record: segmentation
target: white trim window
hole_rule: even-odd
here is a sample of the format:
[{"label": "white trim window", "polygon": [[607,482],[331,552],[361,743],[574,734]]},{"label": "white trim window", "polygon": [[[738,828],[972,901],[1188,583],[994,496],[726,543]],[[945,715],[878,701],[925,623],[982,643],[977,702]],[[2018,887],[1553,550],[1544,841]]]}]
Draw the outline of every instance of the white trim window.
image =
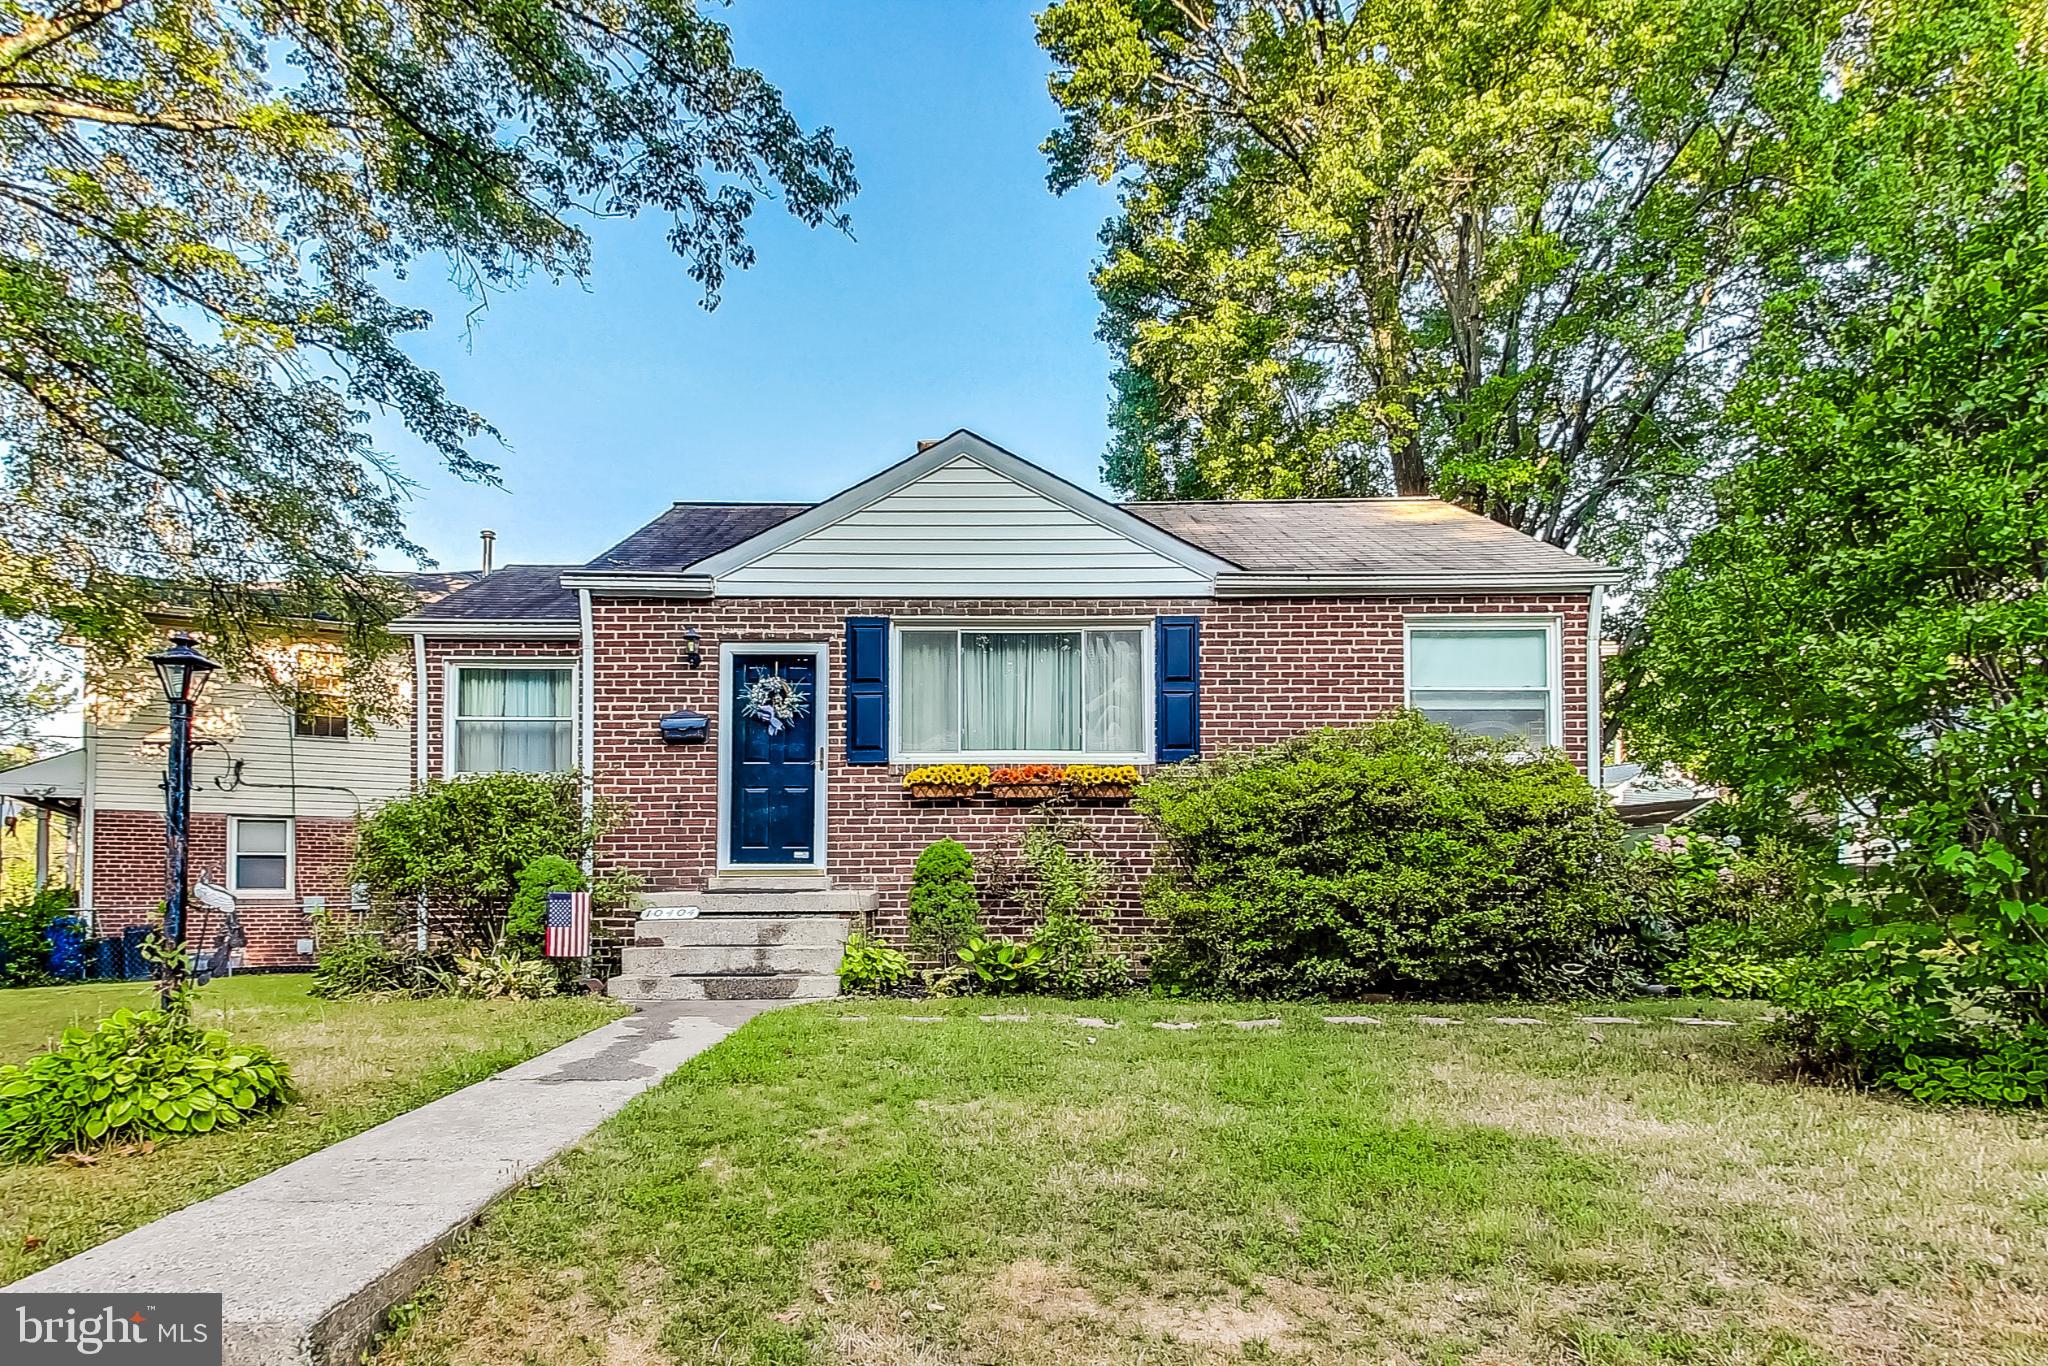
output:
[{"label": "white trim window", "polygon": [[1066,624],[1004,621],[957,625],[902,625],[896,630],[891,711],[897,734],[891,751],[907,762],[938,759],[1097,759],[1136,762],[1150,757],[1150,623]]},{"label": "white trim window", "polygon": [[447,767],[451,774],[510,772],[553,773],[575,770],[575,662],[522,662],[468,663],[450,666],[447,691],[449,724]]},{"label": "white trim window", "polygon": [[294,831],[291,817],[232,817],[228,824],[228,868],[229,890],[239,896],[266,897],[291,897],[294,892]]},{"label": "white trim window", "polygon": [[1526,741],[1531,747],[1561,744],[1561,725],[1558,636],[1556,619],[1475,620],[1468,618],[1443,618],[1407,623],[1406,684],[1408,705],[1435,720],[1473,734]]}]

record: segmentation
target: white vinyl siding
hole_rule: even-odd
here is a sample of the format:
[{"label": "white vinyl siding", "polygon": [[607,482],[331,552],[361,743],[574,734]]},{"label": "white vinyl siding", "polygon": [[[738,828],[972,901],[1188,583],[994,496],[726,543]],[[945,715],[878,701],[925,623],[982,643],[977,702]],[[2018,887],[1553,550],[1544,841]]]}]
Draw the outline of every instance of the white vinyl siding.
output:
[{"label": "white vinyl siding", "polygon": [[[215,675],[201,696],[195,719],[195,738],[206,742],[195,751],[192,810],[209,815],[261,814],[345,818],[407,792],[413,784],[410,669],[390,679],[401,713],[370,728],[353,727],[346,739],[296,736],[294,711],[257,684]],[[89,682],[86,721],[95,805],[107,810],[161,812],[168,722],[165,703],[153,672],[145,668],[117,688],[96,677]]]},{"label": "white vinyl siding", "polygon": [[1211,580],[1152,549],[971,459],[962,456],[844,518],[718,577],[720,596],[889,596],[967,598],[1015,597],[1054,598],[1209,596]]},{"label": "white vinyl siding", "polygon": [[1406,660],[1408,705],[1441,722],[1474,734],[1524,740],[1532,746],[1561,744],[1556,622],[1552,619],[1489,621],[1447,619],[1408,622]]},{"label": "white vinyl siding", "polygon": [[450,773],[563,772],[574,770],[575,664],[539,664],[523,661],[516,663],[465,663],[449,668]]},{"label": "white vinyl siding", "polygon": [[1007,620],[957,625],[904,625],[897,631],[891,707],[897,734],[891,751],[907,762],[930,760],[1092,759],[1137,762],[1147,757],[1150,687],[1149,626],[1132,624],[1070,624]]},{"label": "white vinyl siding", "polygon": [[230,819],[228,840],[229,890],[239,896],[267,896],[288,897],[293,894],[293,822],[288,818],[266,817],[236,817]]}]

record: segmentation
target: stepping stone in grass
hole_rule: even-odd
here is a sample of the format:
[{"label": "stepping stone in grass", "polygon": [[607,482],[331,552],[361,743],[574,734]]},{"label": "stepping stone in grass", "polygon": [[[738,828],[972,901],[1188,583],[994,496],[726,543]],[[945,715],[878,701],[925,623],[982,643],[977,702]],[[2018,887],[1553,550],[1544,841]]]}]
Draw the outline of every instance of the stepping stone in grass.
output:
[{"label": "stepping stone in grass", "polygon": [[1383,1022],[1375,1017],[1359,1015],[1322,1016],[1325,1023],[1344,1025],[1378,1025]]},{"label": "stepping stone in grass", "polygon": [[921,1015],[917,1016],[904,1016],[899,1018],[909,1022],[942,1022],[948,1017]]},{"label": "stepping stone in grass", "polygon": [[1736,1021],[1706,1018],[1702,1017],[1672,1017],[1671,1023],[1696,1027],[1736,1027],[1741,1023]]},{"label": "stepping stone in grass", "polygon": [[987,1014],[977,1017],[984,1022],[1028,1022],[1030,1018],[1027,1014]]},{"label": "stepping stone in grass", "polygon": [[1199,1027],[1197,1022],[1158,1021],[1153,1023],[1155,1029],[1182,1031],[1193,1030]]},{"label": "stepping stone in grass", "polygon": [[1506,1026],[1539,1026],[1546,1023],[1543,1019],[1531,1017],[1505,1016],[1503,1017],[1491,1017],[1489,1023]]},{"label": "stepping stone in grass", "polygon": [[1071,1023],[1079,1027],[1101,1029],[1112,1029],[1120,1027],[1120,1025],[1097,1017],[1074,1017]]},{"label": "stepping stone in grass", "polygon": [[1577,1021],[1584,1024],[1630,1026],[1640,1023],[1637,1019],[1628,1017],[1606,1016],[1578,1016]]},{"label": "stepping stone in grass", "polygon": [[1278,1018],[1264,1018],[1260,1019],[1230,1021],[1233,1027],[1243,1030],[1265,1029],[1279,1027],[1283,1022]]},{"label": "stepping stone in grass", "polygon": [[848,1022],[867,1022],[871,1017],[864,1015],[842,1015],[833,1017],[839,1021]]},{"label": "stepping stone in grass", "polygon": [[1461,1025],[1463,1020],[1453,1017],[1444,1017],[1423,1015],[1413,1017],[1416,1023],[1433,1026],[1452,1026]]}]

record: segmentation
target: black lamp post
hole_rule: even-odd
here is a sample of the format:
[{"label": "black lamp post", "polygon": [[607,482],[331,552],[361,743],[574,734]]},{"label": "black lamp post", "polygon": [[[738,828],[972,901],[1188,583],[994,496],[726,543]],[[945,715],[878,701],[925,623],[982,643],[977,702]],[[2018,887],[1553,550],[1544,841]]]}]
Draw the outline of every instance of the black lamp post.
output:
[{"label": "black lamp post", "polygon": [[[165,932],[174,949],[183,943],[188,881],[189,821],[193,715],[195,703],[216,665],[194,649],[191,636],[177,631],[167,649],[149,657],[159,677],[169,708],[169,744],[165,785],[166,797],[167,868]],[[174,973],[166,972],[161,992],[166,1004],[175,985]]]}]

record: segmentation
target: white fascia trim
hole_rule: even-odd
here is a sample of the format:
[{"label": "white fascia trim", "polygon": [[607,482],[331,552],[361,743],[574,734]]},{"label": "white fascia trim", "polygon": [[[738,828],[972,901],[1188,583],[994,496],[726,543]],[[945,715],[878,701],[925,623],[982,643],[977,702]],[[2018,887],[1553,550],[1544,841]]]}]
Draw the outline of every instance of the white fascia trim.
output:
[{"label": "white fascia trim", "polygon": [[693,574],[649,573],[630,571],[593,571],[562,575],[562,587],[579,591],[594,590],[611,597],[690,598],[707,598],[713,595],[713,583],[710,578]]},{"label": "white fascia trim", "polygon": [[1591,785],[1597,789],[1603,786],[1604,731],[1602,702],[1603,698],[1601,647],[1602,643],[1603,589],[1596,586],[1590,594],[1585,645],[1586,655],[1587,764],[1586,772]]},{"label": "white fascia trim", "polygon": [[1446,593],[1519,591],[1524,592],[1589,592],[1620,580],[1620,572],[1593,568],[1587,573],[1487,573],[1453,572],[1408,575],[1264,574],[1234,573],[1218,576],[1214,592],[1218,598],[1348,596],[1419,592]]},{"label": "white fascia trim", "polygon": [[526,621],[507,619],[483,620],[470,619],[441,621],[400,618],[387,628],[392,634],[411,635],[417,638],[480,639],[577,639],[582,634],[576,621]]},{"label": "white fascia trim", "polygon": [[[1236,569],[1233,564],[1195,546],[1001,448],[962,428],[922,451],[747,540],[691,565],[689,577],[717,579],[857,512],[944,465],[964,457],[981,464],[1117,534],[1199,574],[1211,577]],[[564,585],[575,586],[571,576],[564,576]]]}]

